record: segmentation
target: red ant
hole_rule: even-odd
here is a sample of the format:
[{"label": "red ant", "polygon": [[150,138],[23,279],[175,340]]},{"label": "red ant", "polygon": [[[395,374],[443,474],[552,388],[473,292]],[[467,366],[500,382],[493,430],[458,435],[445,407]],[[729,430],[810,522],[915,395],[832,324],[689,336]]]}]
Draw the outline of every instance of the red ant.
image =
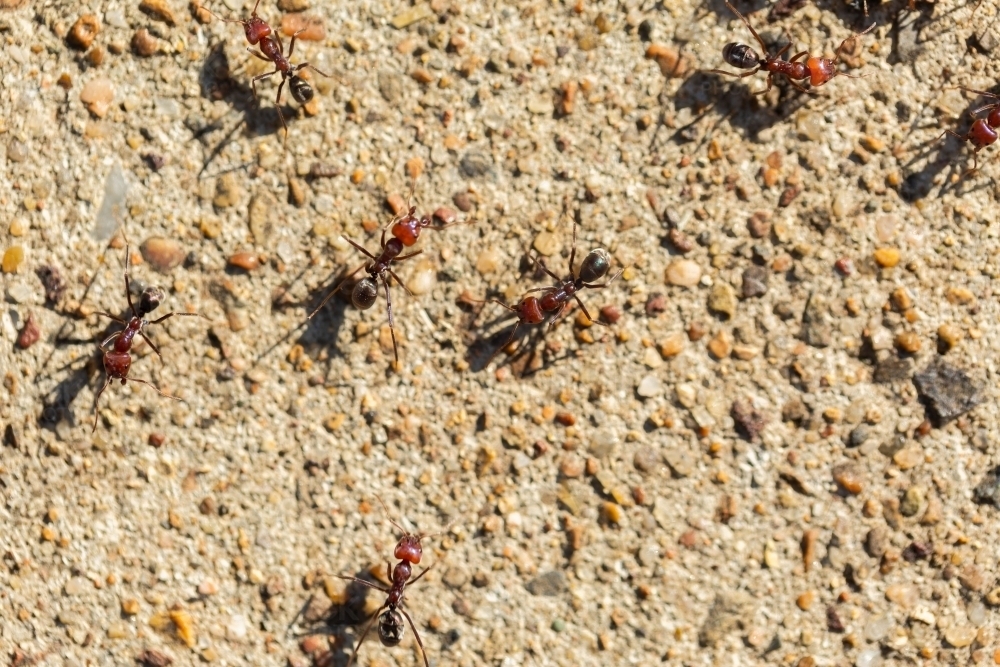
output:
[{"label": "red ant", "polygon": [[556,323],[568,310],[570,298],[575,300],[589,320],[594,323],[607,326],[592,317],[577,293],[583,289],[600,289],[606,287],[616,280],[623,272],[624,268],[620,269],[610,280],[600,284],[595,283],[606,275],[610,269],[610,254],[602,248],[590,251],[582,261],[578,275],[574,275],[573,271],[576,249],[576,225],[574,221],[573,234],[573,244],[569,261],[570,274],[566,278],[561,278],[546,267],[540,258],[531,258],[544,272],[558,282],[555,286],[530,289],[526,294],[534,292],[545,292],[540,298],[533,296],[523,296],[515,307],[495,299],[489,301],[500,305],[517,315],[518,319],[506,343],[495,351],[485,365],[489,365],[502,349],[512,342],[521,324],[537,324],[543,322],[548,313],[558,313],[550,322],[550,327]]},{"label": "red ant", "polygon": [[[95,419],[92,431],[96,431],[98,419],[98,403],[103,392],[113,380],[120,380],[123,386],[129,380],[150,386],[162,396],[179,401],[183,399],[166,394],[149,381],[128,377],[132,360],[130,352],[135,336],[139,335],[162,360],[162,354],[143,331],[148,325],[157,324],[174,316],[200,316],[195,313],[171,312],[153,321],[148,321],[142,318],[158,307],[165,298],[165,292],[157,286],[146,287],[141,294],[139,308],[134,306],[131,295],[129,273],[129,246],[126,244],[126,258],[124,276],[126,297],[133,316],[127,321],[103,311],[99,311],[95,314],[107,317],[126,327],[122,330],[114,333],[100,343],[99,348],[103,355],[103,362],[107,377],[105,382],[95,397],[94,406]],[[110,350],[106,348],[113,340],[114,346]]]},{"label": "red ant", "polygon": [[842,50],[847,43],[872,30],[875,24],[843,41],[837,49],[835,58],[808,57],[805,61],[799,62],[800,57],[808,56],[808,52],[803,51],[796,54],[789,60],[782,60],[781,56],[792,47],[790,43],[772,55],[757,32],[745,17],[727,0],[726,4],[742,21],[750,31],[762,49],[765,57],[761,58],[751,47],[745,44],[733,42],[727,43],[723,49],[723,58],[730,65],[739,69],[751,70],[742,74],[718,69],[708,70],[711,72],[741,78],[751,76],[762,70],[768,71],[766,88],[753,94],[764,94],[770,90],[776,75],[784,75],[794,87],[803,92],[810,92],[795,81],[808,78],[813,88],[823,85],[836,76],[858,77],[838,71],[836,65]]},{"label": "red ant", "polygon": [[[379,280],[384,287],[387,303],[388,320],[393,344],[395,361],[398,365],[398,349],[394,330],[388,274],[409,294],[412,295],[400,278],[392,270],[391,265],[421,254],[422,250],[404,255],[400,255],[404,247],[414,246],[422,229],[429,228],[440,230],[452,225],[434,226],[430,217],[424,216],[419,218],[415,215],[416,207],[408,206],[407,213],[400,217],[396,216],[382,232],[380,244],[381,252],[377,257],[346,235],[342,238],[373,261],[358,266],[339,282],[310,314],[307,319],[312,319],[346,282],[364,268],[369,275],[356,283],[352,291],[352,302],[355,307],[364,310],[371,308],[377,299]],[[386,241],[386,230],[391,230],[392,238]]]},{"label": "red ant", "polygon": [[[946,129],[941,138],[948,134],[952,135],[962,141],[970,141],[974,148],[974,166],[969,173],[976,172],[978,163],[978,151],[996,142],[998,138],[997,128],[1000,128],[1000,102],[995,102],[976,109],[970,112],[973,117],[981,111],[990,110],[986,118],[976,118],[966,135],[960,135],[953,131]],[[984,91],[961,87],[961,89],[1000,101],[1000,96]]]},{"label": "red ant", "polygon": [[249,19],[226,19],[205,8],[213,16],[224,22],[242,24],[247,41],[252,45],[259,45],[259,51],[247,46],[248,52],[260,59],[274,64],[275,70],[257,76],[252,79],[252,88],[255,99],[257,97],[256,82],[280,73],[282,77],[277,93],[275,102],[279,119],[285,131],[285,137],[287,141],[288,128],[280,108],[281,91],[287,80],[293,98],[301,104],[308,103],[314,96],[313,89],[306,80],[299,76],[298,72],[307,67],[327,78],[331,77],[307,62],[292,66],[289,59],[293,55],[296,39],[306,28],[293,33],[287,58],[283,52],[283,44],[279,34],[257,15],[257,10],[261,0],[257,0],[252,13]]},{"label": "red ant", "polygon": [[419,564],[422,556],[421,539],[441,534],[441,532],[431,535],[410,533],[389,516],[389,510],[380,497],[376,496],[383,508],[389,521],[402,535],[396,544],[394,550],[394,557],[400,561],[394,566],[387,560],[387,578],[392,582],[390,588],[352,576],[342,575],[333,575],[341,579],[349,581],[386,593],[388,598],[375,612],[360,638],[348,663],[348,667],[353,663],[373,623],[378,619],[378,632],[380,640],[384,646],[393,647],[401,643],[404,632],[403,617],[412,629],[426,667],[430,666],[423,643],[412,619],[404,608],[404,590],[428,573],[433,566],[426,568],[411,580],[412,566]]}]

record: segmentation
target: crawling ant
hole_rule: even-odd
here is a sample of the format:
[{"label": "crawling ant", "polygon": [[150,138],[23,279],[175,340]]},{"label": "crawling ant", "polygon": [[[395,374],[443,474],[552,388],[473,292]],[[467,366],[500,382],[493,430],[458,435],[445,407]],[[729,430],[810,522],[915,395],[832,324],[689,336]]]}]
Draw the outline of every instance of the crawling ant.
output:
[{"label": "crawling ant", "polygon": [[403,624],[404,616],[412,630],[422,655],[425,667],[429,667],[429,661],[422,641],[411,617],[404,608],[404,590],[428,573],[433,565],[426,568],[411,579],[412,567],[419,564],[422,556],[421,540],[435,535],[417,534],[408,533],[401,525],[391,518],[387,507],[380,497],[376,496],[383,508],[390,523],[403,534],[394,547],[394,557],[400,561],[394,567],[388,560],[386,575],[392,583],[387,587],[348,575],[333,575],[339,578],[365,586],[387,594],[387,599],[375,612],[356,645],[353,653],[348,662],[348,667],[353,663],[373,624],[377,618],[379,639],[385,647],[393,647],[399,645],[403,638],[405,628]]},{"label": "crawling ant", "polygon": [[[395,361],[398,365],[398,349],[394,329],[388,276],[392,277],[408,294],[412,295],[405,285],[392,269],[392,265],[420,254],[422,249],[405,255],[399,255],[405,247],[414,246],[422,229],[431,228],[439,230],[451,225],[433,225],[430,216],[416,217],[416,207],[408,206],[407,213],[402,216],[396,216],[382,232],[380,244],[381,252],[377,257],[346,235],[342,237],[354,247],[372,260],[357,267],[339,282],[310,314],[307,319],[312,319],[344,284],[364,268],[369,275],[356,283],[352,291],[352,303],[357,309],[366,310],[372,307],[377,299],[379,282],[384,286],[387,303],[388,320],[393,344]],[[392,238],[386,241],[386,230],[391,230]]]},{"label": "crawling ant", "polygon": [[753,94],[764,94],[770,90],[776,75],[785,76],[793,86],[802,92],[810,92],[796,81],[808,78],[812,88],[819,87],[837,76],[858,77],[839,71],[836,66],[841,52],[847,43],[871,31],[875,24],[843,41],[836,51],[836,55],[834,59],[811,56],[804,61],[798,60],[809,55],[806,51],[799,52],[786,61],[781,58],[791,47],[789,43],[772,55],[759,35],[746,18],[727,0],[726,6],[738,16],[750,31],[762,49],[764,57],[760,57],[754,49],[748,45],[734,42],[727,43],[723,49],[723,59],[730,65],[736,68],[749,71],[742,74],[714,68],[708,72],[743,78],[751,76],[762,70],[768,71],[765,89]]},{"label": "crawling ant", "polygon": [[605,277],[610,269],[610,255],[605,249],[601,248],[590,251],[583,260],[578,274],[574,275],[573,271],[576,249],[576,225],[574,221],[573,234],[573,244],[569,261],[570,274],[563,279],[548,269],[540,258],[531,258],[544,272],[557,281],[556,285],[528,290],[527,295],[536,292],[543,292],[542,297],[524,296],[514,307],[496,299],[491,300],[517,315],[518,319],[506,343],[495,351],[485,365],[489,365],[502,349],[512,342],[519,327],[523,324],[537,324],[543,322],[549,313],[556,313],[549,326],[554,325],[568,310],[570,299],[575,300],[589,320],[594,323],[607,326],[592,317],[577,293],[584,289],[601,289],[608,286],[620,276],[625,269],[620,269],[610,280],[599,284],[595,282]]},{"label": "crawling ant", "polygon": [[285,131],[285,137],[287,141],[288,128],[280,107],[281,92],[287,80],[293,98],[300,104],[307,104],[314,96],[314,92],[309,83],[297,73],[307,67],[327,78],[331,76],[306,62],[293,66],[289,60],[293,53],[296,39],[305,28],[293,33],[288,54],[284,55],[282,42],[279,33],[257,15],[257,10],[261,0],[257,0],[249,19],[226,19],[205,8],[213,16],[224,22],[242,24],[248,44],[259,46],[259,51],[247,46],[248,52],[260,59],[274,64],[275,70],[257,76],[252,79],[253,95],[257,98],[256,82],[270,77],[276,74],[281,74],[282,79],[277,91],[275,103],[279,119]]},{"label": "crawling ant", "polygon": [[[966,136],[947,129],[940,137],[950,134],[962,141],[968,141],[973,145],[974,165],[969,173],[976,172],[978,164],[978,152],[982,149],[995,143],[998,138],[997,128],[1000,128],[1000,102],[985,105],[970,112],[973,117],[981,111],[990,110],[986,118],[976,118]],[[961,87],[964,90],[997,100],[1000,100],[1000,96],[984,91]]]},{"label": "crawling ant", "polygon": [[[107,377],[105,382],[94,398],[94,426],[92,431],[96,431],[98,419],[98,406],[101,395],[113,380],[120,380],[123,386],[129,380],[150,386],[162,396],[179,401],[183,399],[164,393],[151,382],[144,380],[128,377],[132,360],[130,352],[135,336],[139,335],[162,360],[162,354],[143,331],[148,325],[157,324],[174,316],[200,316],[195,313],[171,312],[153,321],[147,321],[144,317],[157,308],[165,298],[165,293],[161,288],[154,286],[147,287],[141,294],[138,308],[133,304],[130,287],[129,270],[129,246],[126,244],[126,258],[124,276],[126,297],[133,316],[127,321],[103,311],[99,311],[95,314],[107,317],[124,326],[123,330],[114,333],[99,344]],[[106,347],[114,341],[112,349]]]}]

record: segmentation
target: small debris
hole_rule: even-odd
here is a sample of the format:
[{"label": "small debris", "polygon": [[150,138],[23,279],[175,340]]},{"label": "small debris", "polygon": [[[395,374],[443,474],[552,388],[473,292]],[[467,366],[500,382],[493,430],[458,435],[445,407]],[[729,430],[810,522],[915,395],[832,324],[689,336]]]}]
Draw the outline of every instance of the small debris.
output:
[{"label": "small debris", "polygon": [[822,348],[828,347],[832,341],[832,329],[827,320],[828,309],[825,301],[814,293],[810,295],[803,313],[802,320],[803,325],[800,334],[802,340],[813,347]]},{"label": "small debris", "polygon": [[96,15],[90,14],[81,16],[74,24],[67,35],[67,42],[72,46],[83,51],[88,50],[102,27]]},{"label": "small debris", "polygon": [[282,16],[280,29],[282,33],[289,37],[298,34],[297,39],[307,41],[322,41],[326,39],[326,32],[322,17],[307,15],[300,12],[286,14]]},{"label": "small debris", "polygon": [[566,575],[561,570],[553,570],[538,576],[526,584],[526,588],[532,595],[553,597],[567,590],[568,586]]},{"label": "small debris", "polygon": [[27,349],[40,339],[41,332],[35,319],[33,313],[29,313],[19,334],[17,340],[17,345],[23,349]]},{"label": "small debris", "polygon": [[4,273],[16,273],[23,262],[25,256],[24,247],[17,245],[8,248],[4,253],[0,267]]},{"label": "small debris", "polygon": [[973,490],[973,499],[980,504],[991,504],[1000,509],[1000,466],[997,466],[986,474],[983,479]]},{"label": "small debris", "polygon": [[737,400],[732,404],[731,411],[731,415],[735,422],[737,431],[747,440],[752,442],[758,439],[760,434],[767,424],[767,420],[764,415],[753,407],[752,403],[748,400]]},{"label": "small debris", "polygon": [[151,237],[141,244],[140,250],[143,257],[156,272],[163,273],[168,273],[181,264],[187,256],[186,252],[178,241],[162,237]]},{"label": "small debris", "polygon": [[854,495],[861,493],[863,486],[861,473],[856,464],[850,463],[845,463],[835,466],[831,472],[835,481],[841,488]]},{"label": "small debris", "polygon": [[227,259],[229,265],[243,270],[249,272],[253,271],[260,267],[259,257],[256,253],[244,252],[234,254]]},{"label": "small debris", "polygon": [[752,600],[747,593],[740,591],[719,593],[716,597],[706,619],[699,630],[698,639],[701,646],[711,648],[723,641],[726,637],[736,630],[742,628],[749,618],[753,617],[753,613],[748,613]]},{"label": "small debris", "polygon": [[698,284],[701,278],[702,272],[700,267],[695,261],[681,259],[671,262],[665,270],[665,279],[667,283],[675,286],[692,287]]},{"label": "small debris", "polygon": [[743,298],[754,298],[762,296],[767,293],[768,287],[769,273],[766,268],[759,266],[752,266],[743,271],[742,278],[742,294]]},{"label": "small debris", "polygon": [[135,32],[131,41],[131,46],[136,55],[143,57],[149,57],[155,54],[159,47],[159,41],[145,28],[141,28]]},{"label": "small debris", "polygon": [[660,379],[652,373],[644,377],[639,383],[636,390],[637,394],[643,398],[650,398],[662,395],[664,391],[663,385]]},{"label": "small debris", "polygon": [[966,373],[938,358],[922,371],[913,376],[913,381],[921,398],[926,404],[931,415],[938,426],[953,420],[976,407],[984,400],[978,387],[974,385]]},{"label": "small debris", "polygon": [[648,59],[655,60],[659,66],[663,76],[670,78],[682,78],[687,75],[690,68],[689,62],[687,58],[681,55],[679,51],[673,47],[661,44],[652,44],[646,49],[645,56]]},{"label": "small debris", "polygon": [[727,320],[732,319],[735,313],[737,300],[733,288],[727,283],[719,281],[714,284],[710,292],[707,303],[708,309],[712,312],[725,316]]},{"label": "small debris", "polygon": [[94,117],[103,118],[109,113],[115,94],[111,79],[99,78],[91,80],[85,84],[80,93],[80,99]]},{"label": "small debris", "polygon": [[912,372],[913,363],[910,358],[902,358],[888,357],[878,363],[873,374],[873,381],[877,383],[884,384],[895,382],[909,378]]},{"label": "small debris", "polygon": [[429,19],[434,17],[434,13],[429,4],[425,3],[420,3],[403,11],[392,18],[390,23],[397,29],[402,29],[420,21]]},{"label": "small debris", "polygon": [[151,649],[146,649],[136,657],[136,661],[147,667],[167,667],[173,663],[174,658],[164,653]]},{"label": "small debris", "polygon": [[172,25],[176,25],[176,18],[171,7],[167,4],[166,0],[142,0],[139,6],[140,10],[156,19]]}]

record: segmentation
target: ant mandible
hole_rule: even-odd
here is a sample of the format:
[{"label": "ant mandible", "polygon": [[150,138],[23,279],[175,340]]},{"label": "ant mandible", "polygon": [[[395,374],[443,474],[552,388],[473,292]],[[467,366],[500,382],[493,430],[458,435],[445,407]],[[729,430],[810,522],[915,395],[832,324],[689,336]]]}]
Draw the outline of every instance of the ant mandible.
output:
[{"label": "ant mandible", "polygon": [[274,64],[275,70],[257,76],[252,79],[253,95],[257,98],[256,82],[280,73],[282,77],[277,93],[275,103],[279,119],[284,129],[287,141],[288,128],[280,107],[281,92],[287,80],[293,98],[301,104],[308,103],[314,96],[313,87],[297,73],[306,67],[329,79],[330,75],[323,72],[306,62],[293,66],[289,60],[293,53],[296,39],[306,28],[294,32],[287,57],[283,54],[283,45],[279,33],[257,15],[257,10],[261,0],[257,0],[249,19],[226,19],[205,8],[208,12],[223,22],[242,24],[247,41],[252,45],[259,45],[259,51],[247,46],[248,52],[260,59]]},{"label": "ant mandible", "polygon": [[[128,377],[132,360],[130,352],[136,335],[139,335],[162,360],[161,352],[146,335],[143,329],[152,324],[158,324],[174,316],[200,316],[195,313],[171,312],[153,321],[147,321],[144,317],[157,308],[165,298],[165,293],[160,287],[152,286],[143,290],[138,308],[133,304],[130,287],[129,270],[129,246],[126,244],[126,258],[124,275],[125,291],[132,317],[127,321],[107,312],[99,311],[95,314],[107,317],[124,326],[123,330],[114,333],[99,344],[107,377],[105,382],[95,397],[94,406],[94,425],[92,431],[96,431],[98,419],[98,406],[101,395],[113,380],[119,380],[123,386],[129,380],[150,386],[163,397],[179,401],[183,399],[164,393],[150,381]],[[106,347],[114,341],[112,349]]]},{"label": "ant mandible", "polygon": [[[1000,128],[1000,101],[977,108],[969,113],[973,116],[985,110],[990,110],[986,118],[976,118],[966,135],[961,135],[946,129],[939,139],[949,134],[963,141],[968,141],[973,145],[974,159],[974,166],[969,173],[976,172],[978,164],[978,151],[996,142],[998,138],[997,128]],[[994,99],[1000,100],[1000,96],[987,92],[964,87],[960,89]]]},{"label": "ant mandible", "polygon": [[836,66],[842,50],[847,43],[871,31],[876,26],[874,24],[844,40],[837,49],[834,59],[811,56],[804,61],[798,60],[809,55],[806,51],[799,52],[789,60],[782,60],[781,56],[791,48],[791,44],[787,44],[774,54],[770,54],[766,45],[747,19],[727,0],[725,5],[737,15],[750,31],[762,49],[764,57],[760,57],[751,47],[745,44],[733,42],[727,43],[723,49],[723,58],[730,65],[739,69],[750,70],[742,74],[719,69],[708,70],[709,72],[742,78],[754,75],[759,71],[764,70],[768,72],[765,89],[753,94],[763,94],[771,90],[775,75],[785,76],[794,87],[803,92],[810,92],[796,81],[808,79],[813,88],[823,85],[837,76],[857,77],[839,71]]},{"label": "ant mandible", "polygon": [[[346,282],[364,268],[369,275],[356,283],[352,291],[352,303],[357,309],[366,310],[372,307],[377,299],[379,282],[383,284],[387,303],[387,314],[393,344],[395,361],[398,365],[398,349],[395,335],[389,287],[389,275],[409,294],[413,295],[392,269],[391,265],[421,254],[422,249],[405,255],[399,255],[405,247],[413,246],[418,239],[421,230],[427,228],[439,230],[452,225],[434,226],[429,216],[417,218],[416,207],[408,205],[407,213],[396,217],[383,229],[380,242],[381,252],[377,257],[355,241],[344,235],[346,241],[372,260],[355,268],[336,285],[310,314],[307,319],[312,319]],[[391,230],[392,238],[386,241],[386,230]],[[413,190],[411,185],[411,198]]]},{"label": "ant mandible", "polygon": [[484,366],[488,366],[499,353],[503,349],[513,341],[519,327],[523,324],[540,324],[551,313],[556,313],[549,326],[553,326],[568,310],[570,299],[575,300],[590,321],[603,326],[607,325],[594,319],[589,312],[577,293],[584,289],[601,289],[607,287],[623,273],[624,268],[620,269],[610,280],[599,284],[595,282],[605,277],[610,269],[610,255],[605,249],[601,248],[590,251],[582,261],[578,275],[573,274],[577,238],[576,233],[577,227],[574,220],[573,233],[573,245],[569,260],[569,275],[562,279],[546,267],[542,259],[530,257],[544,272],[557,281],[556,285],[528,290],[526,294],[537,292],[544,292],[540,298],[533,296],[524,296],[514,307],[496,299],[491,300],[517,315],[518,319],[506,343],[494,352]]},{"label": "ant mandible", "polygon": [[375,612],[362,634],[347,665],[349,667],[354,661],[373,624],[377,618],[379,639],[384,646],[391,647],[399,645],[403,638],[405,628],[403,624],[404,616],[412,630],[422,655],[425,667],[429,667],[429,661],[422,641],[411,617],[404,608],[404,590],[428,573],[434,565],[426,568],[411,580],[412,567],[419,564],[422,557],[421,540],[441,533],[431,535],[410,533],[389,516],[389,510],[382,499],[376,496],[383,508],[390,523],[403,534],[394,547],[394,557],[400,561],[394,566],[387,560],[387,576],[392,585],[387,587],[351,576],[343,575],[333,575],[339,578],[365,586],[387,594],[387,599]]}]

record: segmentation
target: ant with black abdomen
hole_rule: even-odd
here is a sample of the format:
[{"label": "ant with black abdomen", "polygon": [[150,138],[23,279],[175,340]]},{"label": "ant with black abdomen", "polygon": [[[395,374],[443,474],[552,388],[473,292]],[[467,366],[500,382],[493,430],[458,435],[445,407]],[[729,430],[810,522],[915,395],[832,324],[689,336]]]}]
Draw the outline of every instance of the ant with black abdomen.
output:
[{"label": "ant with black abdomen", "polygon": [[256,82],[281,73],[282,79],[278,87],[275,103],[279,119],[285,131],[285,138],[287,142],[288,128],[280,108],[281,92],[287,80],[293,98],[301,104],[307,104],[314,96],[314,92],[309,83],[297,73],[307,67],[327,78],[331,76],[306,62],[293,66],[290,61],[298,35],[304,32],[305,28],[295,32],[292,36],[287,57],[283,51],[283,44],[277,31],[273,30],[270,25],[258,16],[257,10],[261,0],[257,0],[249,19],[226,19],[205,8],[213,16],[224,22],[242,24],[246,38],[250,45],[259,45],[259,51],[247,46],[247,51],[259,59],[273,63],[275,70],[256,76],[252,80],[252,88],[255,99],[257,97]]},{"label": "ant with black abdomen", "polygon": [[410,533],[389,516],[388,508],[380,497],[376,496],[383,508],[390,523],[403,534],[394,547],[394,557],[400,560],[394,567],[388,560],[386,574],[391,586],[387,587],[348,575],[333,575],[338,578],[386,593],[388,598],[375,612],[365,628],[348,662],[348,667],[354,663],[359,650],[372,626],[377,620],[379,638],[384,646],[393,647],[401,643],[405,629],[403,622],[404,617],[413,632],[421,653],[425,667],[431,667],[423,643],[412,619],[404,608],[404,593],[406,588],[416,582],[429,572],[433,566],[429,566],[411,579],[413,566],[420,563],[422,556],[421,540],[441,533],[431,535]]},{"label": "ant with black abdomen", "polygon": [[[762,39],[746,18],[727,0],[725,5],[741,19],[763,50],[764,57],[759,56],[753,48],[745,44],[734,42],[727,43],[723,49],[723,59],[731,66],[748,71],[742,74],[719,69],[708,70],[709,72],[742,78],[751,76],[762,70],[767,71],[766,88],[753,94],[764,94],[770,90],[776,75],[785,76],[794,87],[802,92],[810,92],[796,81],[808,78],[812,89],[821,86],[837,76],[856,77],[838,70],[836,64],[845,45],[875,28],[874,24],[844,40],[838,48],[834,59],[811,56],[805,51],[797,53],[788,61],[781,58],[792,46],[788,43],[775,54],[771,54]],[[804,57],[808,57],[803,62],[799,59]]]},{"label": "ant with black abdomen", "polygon": [[[146,335],[144,331],[147,326],[160,323],[174,316],[187,316],[200,317],[197,313],[171,312],[153,321],[147,321],[144,317],[157,308],[165,298],[165,292],[159,287],[151,286],[143,290],[138,308],[133,303],[131,294],[129,272],[129,247],[126,243],[126,256],[124,276],[126,298],[133,316],[128,321],[104,311],[97,311],[97,315],[106,317],[124,326],[124,329],[112,334],[99,344],[107,377],[104,384],[96,394],[94,402],[94,425],[92,431],[96,431],[98,419],[98,406],[100,397],[113,380],[119,380],[123,386],[129,380],[150,386],[163,397],[178,401],[183,399],[164,393],[150,381],[128,377],[132,361],[131,350],[136,335],[140,336],[162,360],[161,352]],[[114,346],[110,350],[106,347],[113,342]]]},{"label": "ant with black abdomen", "polygon": [[[577,293],[584,289],[601,289],[611,284],[623,273],[624,268],[620,269],[614,276],[604,283],[595,283],[609,273],[611,263],[609,253],[603,248],[592,250],[586,255],[577,274],[572,273],[576,250],[576,224],[574,220],[573,233],[573,244],[569,260],[569,275],[562,278],[548,269],[540,258],[530,257],[544,272],[557,281],[556,285],[528,290],[515,307],[496,299],[489,300],[516,314],[518,319],[506,343],[494,352],[484,366],[488,366],[499,353],[513,341],[519,327],[523,324],[540,324],[549,314],[556,313],[549,324],[551,328],[567,311],[571,300],[575,300],[586,317],[593,323],[607,326],[592,317]],[[542,292],[542,297],[526,296],[536,292]]]}]

